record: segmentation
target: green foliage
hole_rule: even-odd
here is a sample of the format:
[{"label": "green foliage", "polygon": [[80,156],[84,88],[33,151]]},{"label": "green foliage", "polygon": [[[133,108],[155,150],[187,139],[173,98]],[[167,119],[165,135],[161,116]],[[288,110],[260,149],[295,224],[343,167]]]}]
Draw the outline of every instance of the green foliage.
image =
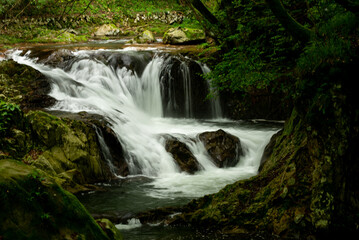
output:
[{"label": "green foliage", "polygon": [[261,59],[259,50],[256,48],[251,48],[246,50],[242,47],[238,47],[229,52],[225,54],[222,61],[216,65],[212,72],[209,73],[206,77],[211,80],[212,85],[218,90],[230,89],[234,92],[235,91],[249,91],[254,88],[261,89],[267,87],[270,82],[274,79],[275,75],[271,72],[266,70],[266,63]]},{"label": "green foliage", "polygon": [[286,73],[295,63],[291,58],[297,55],[299,47],[286,32],[284,28],[279,25],[278,22],[266,5],[265,1],[252,1],[246,0],[240,1],[222,1],[217,12],[214,12],[219,20],[226,28],[220,30],[222,38],[221,46],[224,53],[219,64],[216,65],[208,77],[211,81],[213,86],[219,91],[228,89],[234,92],[249,92],[256,89],[264,89],[269,87],[273,80]]},{"label": "green foliage", "polygon": [[[357,20],[354,14],[345,10],[333,0],[324,0],[318,1],[310,0],[305,4],[300,0],[288,1],[282,1],[288,13],[304,26],[311,28],[315,35],[311,42],[305,45],[294,41],[270,10],[264,0],[255,1],[247,0],[221,0],[216,6],[211,8],[217,18],[222,24],[217,30],[223,54],[219,62],[207,77],[218,91],[227,90],[234,92],[248,93],[256,89],[263,89],[276,86],[276,79],[280,79],[285,76],[291,76],[290,79],[314,72],[324,65],[333,66],[338,63],[345,63],[351,61],[357,53],[354,49],[357,44]],[[293,97],[301,93],[295,93],[301,89],[315,86],[321,88],[320,85],[303,81],[295,86],[301,86],[299,90],[293,88],[293,82],[279,82],[281,87],[274,91],[290,90]]]},{"label": "green foliage", "polygon": [[304,52],[300,58],[299,58],[297,67],[300,74],[310,73],[314,73],[322,64],[328,64],[332,65],[338,62],[347,62],[351,56],[351,43],[343,39],[335,38],[333,39],[329,39],[325,41],[313,41],[310,45],[306,47]]},{"label": "green foliage", "polygon": [[12,124],[16,122],[16,118],[17,120],[21,114],[21,111],[19,106],[15,104],[5,102],[1,100],[0,101],[0,134],[1,136],[5,136],[9,130]]},{"label": "green foliage", "polygon": [[319,24],[317,29],[318,37],[315,39],[304,48],[304,52],[298,60],[297,67],[298,74],[314,73],[318,67],[326,64],[329,65],[334,65],[338,63],[344,63],[350,61],[354,57],[356,53],[353,49],[353,40],[351,36],[355,36],[357,33],[357,21],[354,14],[347,12],[339,12],[326,22],[322,22]]},{"label": "green foliage", "polygon": [[105,18],[109,15],[132,15],[138,12],[148,12],[149,14],[161,11],[182,10],[183,8],[177,1],[173,0],[157,0],[159,1],[145,0],[130,1],[124,0],[100,0],[96,1],[90,0],[0,0],[0,19],[5,18],[9,19],[14,17],[25,16],[31,16],[33,17],[45,15],[56,16],[60,16],[84,14],[99,15],[106,13]]}]

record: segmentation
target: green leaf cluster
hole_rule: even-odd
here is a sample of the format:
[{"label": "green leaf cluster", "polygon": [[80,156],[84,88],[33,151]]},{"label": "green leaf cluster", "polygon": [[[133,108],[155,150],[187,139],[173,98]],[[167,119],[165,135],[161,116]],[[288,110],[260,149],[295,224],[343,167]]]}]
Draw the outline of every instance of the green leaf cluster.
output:
[{"label": "green leaf cluster", "polygon": [[[257,89],[271,89],[271,91],[284,91],[286,95],[295,97],[301,90],[294,82],[305,75],[312,74],[325,66],[332,66],[353,61],[358,53],[357,48],[358,24],[357,15],[344,8],[334,0],[309,0],[305,2],[297,0],[291,1],[285,0],[281,1],[288,13],[298,22],[313,32],[313,36],[310,42],[299,42],[291,36],[269,8],[266,1],[262,0],[255,1],[249,0],[217,0],[217,5],[211,9],[221,24],[221,26],[212,26],[212,30],[218,32],[222,54],[217,64],[213,67],[213,71],[206,77],[211,80],[213,88],[220,92],[224,90],[245,94]],[[318,85],[309,82],[301,86],[309,87]],[[315,81],[313,77],[310,81]]]},{"label": "green leaf cluster", "polygon": [[[17,120],[21,114],[21,111],[19,105],[14,104],[5,102],[5,101],[0,100],[0,134],[3,138],[4,135],[5,137],[8,132],[12,124],[16,122],[16,118]],[[0,141],[1,143],[1,139]]]},{"label": "green leaf cluster", "polygon": [[214,66],[213,70],[207,77],[210,79],[214,89],[218,91],[227,90],[234,92],[250,92],[257,89],[264,89],[268,88],[273,84],[273,80],[287,73],[288,69],[295,65],[295,61],[290,57],[299,55],[299,44],[294,41],[280,24],[267,6],[264,0],[257,1],[243,0],[228,1],[222,0],[218,6],[216,16],[225,27],[221,32],[221,47],[223,54],[218,64]]},{"label": "green leaf cluster", "polygon": [[358,34],[358,22],[355,15],[351,12],[337,11],[336,14],[326,21],[318,23],[317,32],[317,37],[305,47],[303,52],[297,62],[297,70],[299,75],[303,75],[313,73],[320,67],[324,65],[334,65],[338,63],[345,63],[350,61],[355,57],[356,53],[354,50],[355,41],[354,36]]}]

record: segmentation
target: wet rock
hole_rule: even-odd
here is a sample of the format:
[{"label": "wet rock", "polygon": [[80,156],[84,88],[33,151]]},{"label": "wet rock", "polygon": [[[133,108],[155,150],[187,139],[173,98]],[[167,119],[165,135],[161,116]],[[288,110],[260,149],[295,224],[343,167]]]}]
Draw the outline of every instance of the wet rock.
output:
[{"label": "wet rock", "polygon": [[110,220],[106,219],[102,218],[104,219],[97,219],[96,221],[98,224],[110,239],[117,240],[122,240],[123,238],[121,233],[120,232]]},{"label": "wet rock", "polygon": [[164,34],[163,39],[163,43],[168,44],[175,44],[173,45],[180,44],[193,44],[200,43],[205,41],[205,34],[203,30],[199,29],[195,29],[176,27],[178,28],[172,28],[170,29]]},{"label": "wet rock", "polygon": [[265,148],[265,149],[261,158],[260,166],[258,171],[261,172],[263,168],[265,162],[269,159],[273,152],[276,141],[278,137],[282,134],[283,130],[281,130],[272,136],[269,142]]},{"label": "wet rock", "polygon": [[189,149],[186,144],[180,141],[176,138],[171,136],[166,136],[167,139],[165,144],[165,148],[167,152],[171,153],[172,156],[179,166],[181,170],[192,174],[199,170],[199,164],[197,160],[194,155],[193,155]]},{"label": "wet rock", "polygon": [[92,114],[85,112],[73,113],[69,112],[55,111],[48,111],[53,115],[63,119],[68,119],[85,122],[87,125],[97,127],[97,134],[102,135],[97,138],[102,137],[109,151],[111,162],[114,167],[115,174],[123,176],[127,176],[129,173],[128,165],[126,161],[125,162],[124,152],[123,148],[117,137],[115,132],[111,129],[109,124],[103,116],[96,114]]},{"label": "wet rock", "polygon": [[137,214],[136,216],[137,220],[138,218],[142,224],[150,223],[154,224],[155,223],[161,222],[163,221],[171,218],[171,215],[175,214],[181,211],[182,209],[179,207],[161,207],[163,208],[159,208],[143,212]]},{"label": "wet rock", "polygon": [[100,149],[98,145],[96,132],[93,128],[91,124],[87,124],[83,121],[72,120],[59,118],[44,112],[38,111],[28,113],[26,116],[31,127],[34,141],[39,145],[42,146],[43,152],[37,159],[29,159],[29,162],[41,169],[52,169],[53,173],[60,174],[72,169],[77,169],[83,177],[86,183],[95,183],[101,181],[105,181],[111,178],[111,173],[107,165],[103,160]]},{"label": "wet rock", "polygon": [[239,138],[228,133],[220,129],[220,130],[213,132],[205,132],[200,134],[199,139],[201,140],[216,166],[221,167],[232,167],[236,165],[239,161],[240,156],[243,155],[243,150]]},{"label": "wet rock", "polygon": [[49,65],[54,67],[65,68],[70,65],[71,67],[71,63],[70,61],[74,59],[74,55],[70,50],[66,49],[61,49],[57,51],[51,51],[53,50],[47,51],[38,51],[31,56],[34,57],[38,57],[40,62],[44,64]]}]

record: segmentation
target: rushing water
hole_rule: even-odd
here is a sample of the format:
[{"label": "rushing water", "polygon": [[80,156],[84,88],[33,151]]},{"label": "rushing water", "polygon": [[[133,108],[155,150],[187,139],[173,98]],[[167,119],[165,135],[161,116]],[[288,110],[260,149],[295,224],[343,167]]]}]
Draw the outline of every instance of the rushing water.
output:
[{"label": "rushing water", "polygon": [[[52,80],[52,89],[50,95],[58,101],[51,109],[72,112],[86,111],[103,115],[108,121],[123,146],[130,173],[128,177],[118,176],[118,183],[105,187],[109,191],[86,194],[79,198],[92,213],[117,213],[121,215],[152,209],[156,207],[184,204],[190,200],[217,191],[226,185],[240,179],[246,179],[256,174],[264,148],[273,134],[279,130],[278,126],[229,120],[221,118],[219,99],[207,101],[206,105],[199,109],[200,101],[195,97],[199,94],[208,94],[208,82],[199,90],[198,80],[193,79],[196,74],[191,73],[191,64],[203,74],[209,71],[208,67],[188,59],[163,53],[154,49],[139,51],[133,48],[124,48],[120,49],[70,51],[70,60],[54,67],[32,56],[32,52],[14,51],[7,53],[7,57],[37,69]],[[214,165],[204,147],[198,138],[198,134],[207,131],[214,131],[221,129],[238,137],[245,151],[238,164],[230,168],[218,168]],[[182,172],[171,156],[164,148],[165,140],[164,136],[170,134],[185,143],[199,162],[201,170],[193,175]],[[142,225],[134,219],[126,225],[118,225],[129,239],[201,239],[191,231],[187,238],[181,238],[178,230],[165,230],[158,226],[151,228]],[[111,157],[100,133],[98,133],[104,155],[111,167]],[[167,231],[167,236],[174,234],[179,238],[161,238],[159,234]],[[143,237],[138,231],[146,232]],[[178,84],[177,78],[183,79]],[[179,63],[178,69],[173,67]]]}]

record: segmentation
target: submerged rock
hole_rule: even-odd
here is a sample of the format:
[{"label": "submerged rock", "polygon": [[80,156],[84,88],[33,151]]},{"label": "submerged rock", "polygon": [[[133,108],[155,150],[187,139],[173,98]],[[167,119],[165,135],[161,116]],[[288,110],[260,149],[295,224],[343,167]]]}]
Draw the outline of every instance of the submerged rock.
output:
[{"label": "submerged rock", "polygon": [[164,34],[163,39],[163,43],[168,44],[195,44],[200,43],[205,41],[205,35],[204,31],[200,29],[196,29],[186,28],[176,27],[178,28],[171,28]]},{"label": "submerged rock", "polygon": [[213,132],[206,132],[199,134],[199,138],[203,143],[210,156],[211,156],[214,162],[217,167],[232,167],[236,165],[239,161],[239,157],[243,154],[243,150],[239,138],[228,133],[220,129],[220,130]]}]

